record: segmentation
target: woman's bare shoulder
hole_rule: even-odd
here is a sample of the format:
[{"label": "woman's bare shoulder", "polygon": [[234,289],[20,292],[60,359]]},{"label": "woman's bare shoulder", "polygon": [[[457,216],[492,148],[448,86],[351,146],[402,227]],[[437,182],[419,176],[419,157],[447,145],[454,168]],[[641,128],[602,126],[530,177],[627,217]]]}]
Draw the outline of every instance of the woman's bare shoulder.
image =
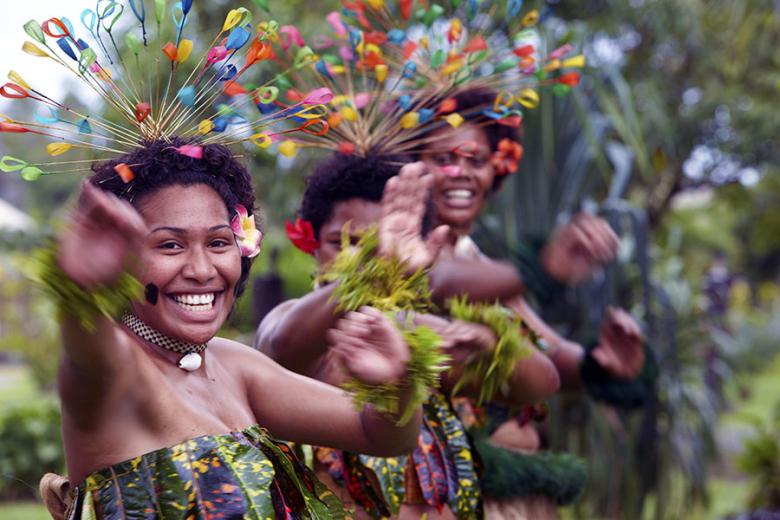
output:
[{"label": "woman's bare shoulder", "polygon": [[234,368],[248,368],[255,369],[259,367],[271,367],[277,364],[266,355],[248,345],[241,342],[220,337],[215,337],[209,343],[209,350],[213,355],[217,356],[221,362]]}]

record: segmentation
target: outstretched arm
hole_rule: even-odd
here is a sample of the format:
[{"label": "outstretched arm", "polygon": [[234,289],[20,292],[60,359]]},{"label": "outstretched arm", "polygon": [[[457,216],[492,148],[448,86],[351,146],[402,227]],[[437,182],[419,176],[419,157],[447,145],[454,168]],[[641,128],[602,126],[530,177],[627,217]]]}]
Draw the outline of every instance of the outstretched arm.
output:
[{"label": "outstretched arm", "polygon": [[442,253],[430,272],[430,282],[433,300],[439,305],[449,299],[466,295],[470,301],[479,302],[487,302],[504,301],[521,294],[524,288],[521,277],[513,265],[507,262],[496,261],[484,257],[477,259],[461,259]]},{"label": "outstretched arm", "polygon": [[[592,353],[597,362],[614,377],[621,379],[631,379],[639,375],[644,364],[644,354],[639,327],[630,315],[622,310],[610,308],[603,319],[599,338],[599,343]],[[519,297],[506,304],[513,310],[535,331],[548,343],[550,349],[548,354],[559,373],[562,389],[574,391],[583,390],[580,369],[586,351],[580,344],[566,339],[561,336],[538,316],[523,298]]]},{"label": "outstretched arm", "polygon": [[[420,426],[420,411],[404,426],[396,426],[397,416],[380,414],[369,406],[360,412],[356,412],[350,396],[341,389],[286,371],[264,358],[262,366],[251,369],[245,376],[250,390],[250,404],[259,422],[268,428],[276,436],[292,441],[329,446],[354,452],[383,456],[397,455],[414,449]],[[328,335],[336,358],[348,375],[368,384],[377,384],[402,381],[409,356],[408,349],[397,329],[379,312],[365,307],[359,312],[349,313]],[[408,395],[402,390],[400,406],[402,411]]]},{"label": "outstretched arm", "polygon": [[[116,282],[127,267],[131,252],[141,244],[146,233],[146,226],[140,214],[128,203],[100,190],[89,183],[85,183],[76,209],[58,237],[57,262],[66,276],[82,289],[89,291],[99,286],[109,286]],[[94,330],[86,329],[77,318],[68,313],[66,308],[61,314],[64,349],[64,367],[79,369],[85,373],[102,374],[111,379],[113,373],[124,369],[130,345],[120,340],[123,336],[114,322],[102,315],[96,314],[93,318]]]},{"label": "outstretched arm", "polygon": [[336,310],[338,302],[330,300],[336,283],[315,290],[301,298],[284,302],[271,311],[259,325],[254,347],[267,355],[286,368],[300,374],[314,377],[328,349],[326,334],[343,315]]},{"label": "outstretched arm", "polygon": [[[66,302],[60,302],[65,307],[60,311],[63,347],[58,380],[64,411],[77,424],[89,426],[104,413],[102,407],[124,393],[134,378],[133,369],[137,364],[133,357],[138,351],[133,349],[128,338],[112,320],[98,313],[91,318],[92,328],[85,328],[80,318],[70,314]],[[135,209],[126,202],[85,182],[77,207],[58,236],[57,262],[65,276],[82,289],[89,291],[101,286],[110,286],[117,281],[127,266],[130,252],[137,248],[146,234],[146,225]]]},{"label": "outstretched arm", "polygon": [[[330,300],[337,282],[326,287],[318,289],[298,300],[283,303],[271,312],[259,326],[254,346],[290,370],[310,376],[315,376],[327,351],[326,333],[343,315],[337,311],[338,302]],[[378,224],[379,254],[390,257],[394,256],[407,263],[412,272],[429,266],[438,254],[447,232],[447,227],[438,228],[425,241],[420,234],[431,178],[424,176],[425,169],[421,162],[404,165],[399,175],[388,180],[383,193],[381,218]]]},{"label": "outstretched arm", "polygon": [[558,372],[562,390],[580,390],[582,385],[579,374],[579,369],[584,353],[582,346],[566,339],[561,336],[537,315],[527,302],[521,297],[517,297],[506,303],[508,307],[514,311],[527,323],[529,327],[542,337],[549,347],[548,355]]},{"label": "outstretched arm", "polygon": [[[415,324],[429,326],[442,337],[444,351],[451,356],[450,369],[443,374],[442,385],[446,390],[451,391],[463,375],[465,366],[476,356],[489,355],[495,346],[497,339],[495,333],[487,327],[479,324],[459,320],[449,321],[435,315],[416,315]],[[507,383],[508,393],[504,396],[496,396],[497,399],[503,399],[518,405],[537,403],[549,397],[558,391],[560,384],[558,373],[552,362],[542,353],[534,348],[530,355],[518,360],[511,377]],[[460,388],[459,394],[477,397],[480,391],[476,384]]]}]

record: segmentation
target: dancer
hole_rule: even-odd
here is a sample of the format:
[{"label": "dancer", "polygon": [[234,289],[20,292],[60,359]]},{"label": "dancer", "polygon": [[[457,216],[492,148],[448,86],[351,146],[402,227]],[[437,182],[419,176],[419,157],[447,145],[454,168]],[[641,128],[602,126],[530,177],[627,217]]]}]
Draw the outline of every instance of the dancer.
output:
[{"label": "dancer", "polygon": [[[248,272],[248,259],[242,256],[233,234],[238,222],[248,231],[254,227],[242,210],[255,204],[248,173],[221,145],[205,146],[203,160],[183,158],[165,142],[148,143],[120,160],[137,165],[132,197],[118,198],[127,190],[110,163],[97,166],[95,176],[83,188],[79,206],[58,237],[59,246],[44,278],[53,292],[60,295],[64,349],[58,382],[63,412],[63,435],[70,481],[75,482],[71,518],[116,518],[153,511],[162,517],[175,511],[200,516],[251,514],[327,518],[344,516],[339,504],[276,437],[383,455],[400,453],[413,447],[420,420],[398,427],[395,419],[367,409],[359,414],[343,391],[288,372],[252,349],[215,336],[241,292]],[[332,354],[352,377],[374,384],[402,380],[409,353],[399,333],[378,312],[365,308],[334,323],[328,335]],[[145,299],[133,301],[119,323],[97,313],[98,294],[115,287],[128,263],[145,288]],[[250,255],[260,245],[249,244]],[[94,310],[90,317],[80,309]]]},{"label": "dancer", "polygon": [[[378,517],[396,513],[399,518],[418,518],[424,513],[430,518],[472,518],[479,517],[477,479],[463,429],[443,395],[451,392],[459,377],[459,368],[494,348],[497,340],[495,333],[485,326],[458,320],[450,321],[428,315],[417,315],[416,320],[436,330],[443,337],[443,349],[451,355],[450,370],[443,374],[443,394],[435,393],[425,406],[425,418],[419,446],[407,457],[391,461],[315,448],[318,472],[344,499],[358,505],[359,517]],[[392,241],[417,259],[418,268],[432,264],[431,246],[447,229],[439,227],[423,236],[429,184],[432,179],[419,164],[407,164],[398,175],[397,157],[360,157],[337,154],[319,165],[308,179],[300,213],[299,230],[310,230],[307,237],[294,235],[296,244],[315,256],[321,268],[326,269],[342,250],[342,234],[346,228],[351,242],[357,243],[365,230],[378,225],[380,243],[390,236],[404,237]],[[328,354],[326,332],[341,316],[333,296],[339,282],[334,282],[298,299],[285,302],[272,311],[259,326],[256,345],[286,367],[334,384],[343,383]],[[507,401],[519,404],[534,403],[554,393],[558,387],[557,376],[550,362],[538,351],[533,350],[516,364],[506,395]],[[453,480],[446,468],[451,465],[460,478]],[[466,387],[465,392],[477,395],[478,389]],[[423,453],[430,459],[423,463]]]},{"label": "dancer", "polygon": [[[421,158],[434,174],[433,195],[437,225],[449,225],[450,235],[431,278],[434,293],[444,297],[466,293],[470,299],[499,299],[512,309],[542,337],[548,346],[548,354],[559,372],[563,389],[580,390],[588,386],[587,375],[596,372],[620,385],[640,375],[645,358],[639,327],[625,311],[610,308],[603,320],[597,345],[588,351],[578,344],[562,337],[536,314],[520,292],[494,291],[491,286],[518,287],[519,274],[505,270],[505,265],[485,257],[468,236],[477,217],[492,193],[499,188],[506,176],[516,170],[523,151],[514,138],[515,128],[493,123],[482,115],[469,119],[456,130],[445,128],[431,132],[429,139],[436,143],[447,142],[448,151],[438,145],[435,150],[421,149]],[[501,478],[485,474],[483,491],[494,500],[486,500],[486,514],[492,518],[555,518],[555,500],[561,505],[575,499],[582,484],[581,478],[568,478],[550,464],[551,475],[539,475],[534,484],[528,474],[513,481],[504,473]],[[559,233],[546,248],[547,262],[563,279],[580,280],[594,268],[612,257],[616,244],[615,235],[603,228],[605,224],[593,218],[580,219],[569,228]],[[532,453],[540,448],[539,436],[526,417],[495,423],[489,429],[493,443],[515,450]],[[496,93],[486,90],[475,90],[455,96],[458,110],[467,112],[496,98]],[[504,458],[488,444],[480,443],[493,465],[518,466],[523,459]],[[559,469],[578,469],[567,459],[563,459]],[[542,467],[550,461],[537,461],[536,467]],[[484,279],[494,279],[490,286],[483,283]]]},{"label": "dancer", "polygon": [[[327,133],[328,123],[316,116],[333,97],[327,88],[304,93],[288,105],[276,100],[274,81],[247,89],[240,85],[273,55],[273,45],[285,46],[295,31],[270,21],[252,22],[252,12],[245,8],[231,9],[205,42],[188,33],[194,2],[177,2],[170,12],[162,0],[147,12],[144,2],[112,3],[83,11],[80,26],[58,17],[25,23],[25,53],[73,72],[81,87],[99,95],[103,105],[64,101],[11,71],[0,92],[3,97],[37,105],[34,121],[2,120],[2,134],[48,137],[45,162],[30,148],[33,160],[2,156],[0,168],[31,181],[53,174],[95,171],[81,191],[79,204],[60,232],[56,246],[40,254],[39,279],[60,310],[64,346],[59,379],[64,440],[72,500],[67,518],[185,517],[344,518],[342,504],[273,435],[384,456],[412,449],[420,423],[419,408],[405,384],[420,374],[406,370],[414,358],[400,332],[381,314],[369,308],[355,309],[334,325],[328,336],[332,354],[355,383],[391,386],[405,416],[368,407],[357,413],[349,397],[340,390],[288,372],[252,349],[215,336],[241,293],[262,235],[254,223],[254,199],[250,176],[227,146],[239,143],[265,148],[278,141],[280,153],[294,153],[294,143],[283,137],[296,133]],[[68,486],[48,478],[60,491]],[[279,30],[289,38],[280,43]]]}]

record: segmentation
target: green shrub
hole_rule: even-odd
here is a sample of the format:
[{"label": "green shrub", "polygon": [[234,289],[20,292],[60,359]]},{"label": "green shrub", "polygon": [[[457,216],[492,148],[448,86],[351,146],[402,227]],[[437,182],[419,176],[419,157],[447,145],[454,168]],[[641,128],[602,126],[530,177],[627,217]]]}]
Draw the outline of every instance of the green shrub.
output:
[{"label": "green shrub", "polygon": [[780,510],[780,432],[780,403],[777,403],[773,419],[766,424],[756,417],[751,421],[755,429],[755,436],[745,442],[744,451],[737,459],[737,467],[750,477],[752,490],[747,504],[751,510],[764,509],[771,511]]},{"label": "green shrub", "polygon": [[13,500],[33,498],[37,497],[39,479],[47,472],[62,472],[65,464],[61,438],[59,405],[52,399],[43,399],[34,403],[26,403],[0,412],[0,500]]}]

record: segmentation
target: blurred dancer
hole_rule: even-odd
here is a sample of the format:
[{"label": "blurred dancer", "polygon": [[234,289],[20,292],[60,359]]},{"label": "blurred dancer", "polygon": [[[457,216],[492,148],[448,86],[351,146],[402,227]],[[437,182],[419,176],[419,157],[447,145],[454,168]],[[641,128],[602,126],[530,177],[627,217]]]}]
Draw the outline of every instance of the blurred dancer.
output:
[{"label": "blurred dancer", "polygon": [[[418,447],[407,456],[396,459],[380,459],[315,447],[315,465],[320,476],[349,503],[358,505],[358,517],[380,518],[396,513],[399,518],[481,518],[478,487],[471,449],[462,426],[445,397],[457,382],[461,367],[494,348],[497,338],[490,328],[474,323],[419,314],[415,319],[437,331],[443,338],[443,348],[451,357],[450,371],[444,373],[442,393],[435,392],[424,407],[425,416]],[[419,268],[433,264],[432,244],[446,235],[446,226],[422,235],[431,225],[424,223],[431,177],[420,164],[408,164],[400,171],[393,158],[371,156],[364,158],[337,154],[319,165],[308,181],[300,212],[309,236],[295,235],[295,243],[316,257],[321,267],[327,267],[342,250],[343,230],[347,228],[350,242],[356,244],[365,230],[378,225],[381,243],[389,235],[398,237],[393,240]],[[258,329],[257,347],[288,368],[333,384],[343,383],[343,376],[334,369],[327,349],[326,332],[340,317],[338,302],[332,299],[336,283],[318,288],[302,298],[286,302],[270,313]],[[552,394],[558,387],[557,375],[551,363],[539,351],[533,351],[518,363],[508,384],[507,401],[517,404],[534,403]],[[475,396],[478,390],[472,387],[464,390]]]}]

